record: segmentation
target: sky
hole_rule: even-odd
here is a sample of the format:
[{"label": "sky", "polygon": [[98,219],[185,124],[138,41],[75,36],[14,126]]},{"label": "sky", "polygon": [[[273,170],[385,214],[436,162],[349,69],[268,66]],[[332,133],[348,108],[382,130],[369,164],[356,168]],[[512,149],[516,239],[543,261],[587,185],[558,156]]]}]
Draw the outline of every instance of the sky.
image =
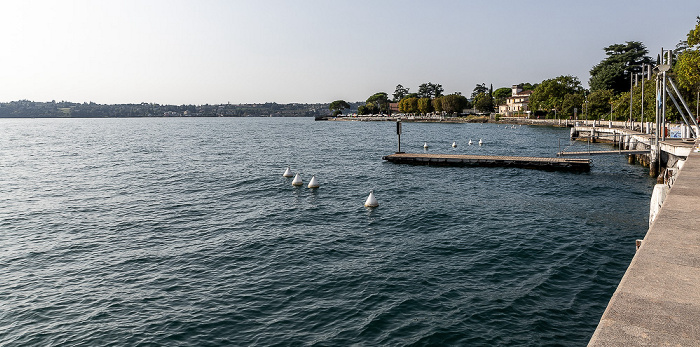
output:
[{"label": "sky", "polygon": [[587,88],[590,68],[605,58],[604,47],[628,41],[643,41],[653,57],[663,48],[673,48],[695,26],[700,10],[699,0],[585,0],[476,1],[438,0],[431,1],[355,0],[162,0],[115,1],[111,0],[25,0],[0,2],[0,103],[14,100],[92,102],[107,104],[132,103],[186,104],[259,103],[326,103],[334,100],[363,101],[376,92],[393,93],[398,83],[416,93],[420,84],[429,82],[442,84],[446,93],[460,92],[469,96],[477,83],[493,84],[494,89],[524,82],[535,83],[562,75],[575,75]]}]

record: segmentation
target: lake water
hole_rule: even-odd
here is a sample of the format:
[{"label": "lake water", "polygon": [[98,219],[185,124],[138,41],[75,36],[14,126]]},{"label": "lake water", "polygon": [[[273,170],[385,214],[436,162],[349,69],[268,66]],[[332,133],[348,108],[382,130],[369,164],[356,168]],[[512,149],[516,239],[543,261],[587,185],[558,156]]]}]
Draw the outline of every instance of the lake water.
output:
[{"label": "lake water", "polygon": [[[460,168],[395,165],[380,158],[397,150],[394,122],[316,122],[308,118],[146,119],[0,119],[0,346],[129,346],[342,345],[585,346],[635,251],[635,241],[647,231],[648,206],[654,182],[643,167],[628,164],[623,156],[595,157],[591,172],[582,174],[509,168]],[[421,152],[426,141],[431,153],[497,154],[553,157],[560,143],[568,146],[568,129],[523,126],[514,128],[493,124],[403,124],[402,151]],[[320,189],[296,188],[282,174],[287,165],[301,174],[305,184],[315,174],[321,184]],[[372,189],[381,206],[367,210],[362,203]],[[485,146],[467,146],[481,138]]]}]

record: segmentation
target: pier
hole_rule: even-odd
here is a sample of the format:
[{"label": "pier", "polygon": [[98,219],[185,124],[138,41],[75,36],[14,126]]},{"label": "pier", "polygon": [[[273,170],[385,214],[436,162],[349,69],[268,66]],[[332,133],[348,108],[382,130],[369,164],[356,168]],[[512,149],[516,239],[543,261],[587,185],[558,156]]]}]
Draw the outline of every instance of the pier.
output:
[{"label": "pier", "polygon": [[595,126],[595,121],[592,124],[572,127],[570,136],[572,140],[583,140],[592,143],[611,143],[616,150],[598,151],[593,150],[570,152],[560,150],[557,154],[561,156],[574,155],[579,156],[609,154],[627,154],[630,163],[638,162],[650,169],[649,173],[652,178],[664,173],[665,168],[671,168],[683,161],[689,155],[694,144],[694,140],[679,138],[666,138],[662,140],[657,139],[654,134],[649,133],[652,125],[641,123],[638,127],[622,128],[607,126]]},{"label": "pier", "polygon": [[562,151],[557,153],[557,156],[575,156],[596,155],[602,155],[621,154],[625,154],[629,155],[636,154],[649,154],[651,150],[594,150],[592,151],[580,151],[566,152]]},{"label": "pier", "polygon": [[697,210],[700,205],[700,153],[691,151],[677,175],[644,239],[638,242],[639,247],[617,289],[614,293],[588,346],[700,346],[700,215]]},{"label": "pier", "polygon": [[549,170],[553,171],[557,170],[583,172],[590,171],[591,159],[533,157],[501,156],[475,155],[430,154],[412,153],[397,153],[382,157],[383,159],[393,163],[436,166],[471,166],[494,167],[511,167],[532,169]]}]

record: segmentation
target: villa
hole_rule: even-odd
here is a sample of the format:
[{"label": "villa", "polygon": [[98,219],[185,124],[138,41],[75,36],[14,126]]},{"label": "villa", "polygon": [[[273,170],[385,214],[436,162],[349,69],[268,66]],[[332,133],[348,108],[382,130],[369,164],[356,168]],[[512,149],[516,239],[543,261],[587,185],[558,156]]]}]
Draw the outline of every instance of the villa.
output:
[{"label": "villa", "polygon": [[511,97],[506,98],[506,105],[498,105],[498,113],[502,115],[507,116],[526,115],[530,113],[529,107],[528,107],[530,95],[532,94],[532,90],[523,91],[522,85],[512,85],[512,93]]}]

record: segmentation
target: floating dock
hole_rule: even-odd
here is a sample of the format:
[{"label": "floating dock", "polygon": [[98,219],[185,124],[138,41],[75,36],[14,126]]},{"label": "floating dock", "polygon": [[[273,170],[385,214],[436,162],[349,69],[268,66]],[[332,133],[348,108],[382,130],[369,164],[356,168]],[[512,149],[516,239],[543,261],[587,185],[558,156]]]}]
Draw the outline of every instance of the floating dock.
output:
[{"label": "floating dock", "polygon": [[382,157],[383,159],[393,163],[402,164],[424,165],[433,166],[470,166],[493,167],[510,167],[556,171],[570,171],[585,172],[590,171],[591,159],[532,157],[471,155],[435,154],[407,153],[397,153]]}]

